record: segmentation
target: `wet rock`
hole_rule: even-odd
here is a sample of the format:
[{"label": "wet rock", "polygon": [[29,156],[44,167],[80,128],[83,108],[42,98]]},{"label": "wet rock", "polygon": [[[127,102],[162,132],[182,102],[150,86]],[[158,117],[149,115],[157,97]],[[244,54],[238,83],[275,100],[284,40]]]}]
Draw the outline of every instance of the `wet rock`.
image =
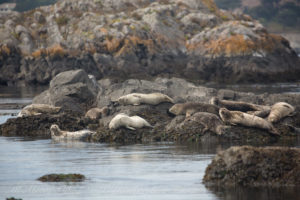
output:
[{"label": "wet rock", "polygon": [[84,175],[78,174],[47,174],[49,175],[45,175],[37,179],[40,181],[43,182],[81,182],[85,180],[86,179]]},{"label": "wet rock", "polygon": [[84,123],[81,119],[76,113],[70,112],[62,112],[62,113],[54,115],[43,114],[34,116],[22,117],[8,119],[6,123],[0,125],[0,135],[5,136],[23,136],[39,138],[51,138],[50,128],[52,124],[56,124],[60,126],[63,130],[75,131],[84,129],[86,125]]},{"label": "wet rock", "polygon": [[88,75],[85,71],[81,70],[72,70],[74,71],[69,71],[58,74],[50,83],[50,88],[46,91],[39,95],[33,99],[33,103],[38,103],[49,104],[54,106],[58,106],[65,110],[70,110],[75,111],[81,113],[85,113],[93,104],[96,98],[98,91],[98,86],[93,79],[90,79]]},{"label": "wet rock", "polygon": [[9,197],[11,198],[6,198],[6,200],[23,200],[19,198]]},{"label": "wet rock", "polygon": [[300,186],[300,149],[296,148],[280,147],[259,147],[243,146],[241,147],[232,147],[217,154],[210,165],[207,167],[203,181],[207,185],[216,185],[224,187],[237,186],[235,185],[248,186]]}]

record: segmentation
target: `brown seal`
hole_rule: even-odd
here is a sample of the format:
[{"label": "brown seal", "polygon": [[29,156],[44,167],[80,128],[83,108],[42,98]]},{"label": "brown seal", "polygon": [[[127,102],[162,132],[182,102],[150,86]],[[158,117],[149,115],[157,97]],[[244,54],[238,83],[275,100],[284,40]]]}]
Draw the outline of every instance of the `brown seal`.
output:
[{"label": "brown seal", "polygon": [[228,109],[228,110],[237,111],[247,112],[248,111],[261,111],[270,110],[270,107],[268,106],[259,105],[245,102],[239,101],[222,100],[216,97],[214,97],[210,100],[210,104],[216,105],[220,107],[224,107]]},{"label": "brown seal", "polygon": [[189,103],[176,104],[172,106],[169,110],[169,112],[175,115],[186,115],[187,118],[197,112],[206,112],[218,115],[219,113],[219,107],[215,105],[205,103],[187,102]]},{"label": "brown seal", "polygon": [[99,118],[104,117],[108,115],[109,113],[109,108],[105,106],[106,107],[100,108],[93,108],[87,111],[87,113],[85,115],[86,118],[89,118],[93,120],[101,119]]},{"label": "brown seal", "polygon": [[238,111],[230,111],[225,108],[221,108],[219,112],[221,119],[226,123],[228,123],[232,125],[241,125],[249,127],[253,127],[262,129],[266,130],[272,134],[276,135],[280,135],[279,134],[272,124],[266,120],[262,118],[252,115]]},{"label": "brown seal", "polygon": [[210,131],[215,133],[219,135],[221,135],[225,133],[226,128],[228,128],[228,126],[224,126],[224,124],[222,120],[216,115],[211,113],[205,112],[198,112],[193,115],[185,119],[185,121],[193,121],[198,123],[204,126],[205,127],[202,132],[205,133],[206,131]]}]

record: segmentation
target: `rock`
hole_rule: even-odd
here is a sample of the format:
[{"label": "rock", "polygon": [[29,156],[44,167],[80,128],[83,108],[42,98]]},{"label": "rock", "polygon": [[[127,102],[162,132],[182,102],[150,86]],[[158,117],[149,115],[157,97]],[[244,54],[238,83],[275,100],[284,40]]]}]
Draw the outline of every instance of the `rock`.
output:
[{"label": "rock", "polygon": [[241,185],[242,186],[300,186],[300,148],[276,147],[259,147],[243,146],[241,147],[231,147],[225,151],[219,152],[210,165],[207,167],[203,181],[207,185],[216,185],[226,187]]},{"label": "rock", "polygon": [[43,16],[41,12],[37,11],[34,13],[34,18],[36,22],[41,24],[45,22],[46,21],[44,16]]},{"label": "rock", "polygon": [[43,182],[81,182],[85,180],[86,179],[84,175],[78,174],[47,174],[49,175],[45,175],[37,179],[40,181]]},{"label": "rock", "polygon": [[11,198],[6,198],[6,200],[21,200],[23,199],[19,198],[9,197]]},{"label": "rock", "polygon": [[[168,110],[174,105],[171,103],[162,103],[156,106],[150,105],[143,105],[135,106],[131,105],[123,106],[111,102],[119,97],[133,92],[148,93],[158,92],[166,94],[174,99],[176,103],[190,101],[208,103],[211,98],[216,96],[222,92],[217,90],[196,85],[179,78],[158,78],[152,81],[130,79],[120,83],[118,80],[105,78],[97,82],[99,89],[97,99],[93,90],[95,82],[89,79],[89,75],[79,70],[67,72],[58,76],[52,81],[49,89],[36,97],[33,102],[47,103],[51,105],[62,106],[62,110],[57,114],[44,114],[37,116],[23,117],[15,119],[10,119],[4,124],[0,126],[0,134],[6,136],[41,136],[50,137],[50,133],[49,129],[52,124],[57,124],[62,130],[75,131],[86,128],[97,132],[92,138],[92,142],[102,142],[131,143],[155,141],[175,141],[182,142],[193,141],[198,142],[215,141],[232,142],[252,144],[267,144],[276,142],[287,139],[297,141],[298,132],[300,125],[300,108],[298,100],[292,98],[300,98],[296,95],[284,94],[270,94],[256,95],[252,93],[244,93],[233,91],[227,92],[234,95],[224,95],[224,97],[229,96],[235,101],[245,101],[261,105],[271,105],[278,100],[283,101],[292,101],[296,104],[291,103],[296,109],[296,115],[288,117],[274,125],[280,134],[280,137],[273,137],[266,131],[254,128],[241,126],[224,126],[223,122],[215,115],[196,113],[192,117],[186,119],[184,115],[175,117],[169,115]],[[151,124],[155,128],[151,129],[144,128],[134,131],[121,128],[117,131],[109,130],[108,125],[112,118],[119,113],[124,113],[130,116],[136,115],[142,117]],[[95,119],[88,119],[84,117],[85,111],[91,108],[95,115]],[[89,99],[93,100],[94,105],[89,103]],[[100,112],[98,108],[106,108]],[[101,112],[101,118],[98,116]]]},{"label": "rock", "polygon": [[44,114],[32,116],[25,117],[21,117],[8,119],[6,123],[0,125],[0,135],[5,136],[26,136],[38,138],[51,138],[50,130],[51,124],[58,124],[61,128],[66,130],[75,131],[80,130],[85,128],[85,124],[77,114],[72,112],[64,112],[58,114],[52,115]]},{"label": "rock", "polygon": [[88,74],[82,70],[76,70],[72,71],[69,71],[58,74],[50,83],[50,88],[46,91],[39,95],[33,99],[33,103],[37,103],[48,104],[55,106],[60,106],[64,110],[71,110],[75,112],[81,113],[85,113],[88,109],[92,107],[92,106],[95,101],[98,91],[98,84],[94,80],[89,78]]},{"label": "rock", "polygon": [[84,69],[88,74],[92,74],[98,79],[104,77],[110,77],[121,80],[133,78],[152,80],[158,76],[167,77],[178,77],[202,83],[212,82],[229,83],[239,83],[284,82],[298,80],[300,75],[300,62],[298,56],[290,46],[288,41],[281,36],[268,33],[261,24],[245,15],[232,13],[218,9],[212,0],[172,0],[164,1],[142,0],[93,0],[79,1],[63,0],[53,5],[42,7],[38,10],[21,13],[13,12],[1,16],[0,40],[2,45],[11,44],[18,50],[4,55],[0,50],[0,84],[6,85],[11,84],[48,84],[52,78],[60,72],[77,69]]}]

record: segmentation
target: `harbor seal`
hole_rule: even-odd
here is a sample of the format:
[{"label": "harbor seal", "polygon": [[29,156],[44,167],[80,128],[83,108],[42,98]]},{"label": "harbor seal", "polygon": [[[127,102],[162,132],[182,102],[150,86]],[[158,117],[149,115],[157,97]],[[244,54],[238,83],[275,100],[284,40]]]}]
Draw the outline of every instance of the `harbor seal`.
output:
[{"label": "harbor seal", "polygon": [[174,103],[174,100],[168,96],[164,94],[160,93],[152,93],[148,94],[136,93],[130,93],[132,94],[128,94],[117,99],[117,102],[121,104],[122,105],[137,105],[144,104],[157,105],[163,102],[167,102]]},{"label": "harbor seal", "polygon": [[223,121],[216,115],[211,113],[205,112],[198,112],[193,115],[185,119],[184,123],[187,121],[193,121],[199,123],[204,126],[204,129],[202,131],[204,134],[206,131],[210,131],[215,133],[219,135],[221,135],[225,133],[226,128],[230,128],[229,127],[224,125]]},{"label": "harbor seal", "polygon": [[146,120],[138,116],[134,116],[130,117],[127,115],[123,113],[119,113],[121,114],[117,114],[110,122],[109,125],[109,129],[117,129],[121,127],[124,127],[131,130],[135,130],[138,128],[149,127],[153,128]]},{"label": "harbor seal", "polygon": [[52,140],[58,141],[63,140],[72,140],[87,141],[91,139],[91,137],[97,132],[95,132],[88,130],[82,130],[73,132],[65,131],[60,130],[59,126],[55,124],[52,124],[50,128],[51,136]]},{"label": "harbor seal", "polygon": [[26,116],[30,116],[44,114],[57,114],[61,109],[61,107],[57,107],[46,104],[30,104],[25,107],[19,112],[18,117]]},{"label": "harbor seal", "polygon": [[110,110],[109,109],[109,108],[105,106],[106,107],[100,108],[93,108],[88,111],[87,112],[85,115],[85,117],[93,120],[101,119],[99,118],[104,117],[108,115]]},{"label": "harbor seal", "polygon": [[269,115],[267,119],[268,121],[272,123],[276,123],[277,122],[283,118],[288,116],[292,116],[295,111],[295,108],[291,105],[285,102],[277,102],[279,103],[275,103],[271,108],[270,114]]},{"label": "harbor seal", "polygon": [[186,115],[187,118],[197,112],[206,112],[218,115],[219,113],[219,107],[215,105],[204,103],[199,103],[187,102],[189,103],[185,103],[177,104],[173,105],[169,110],[169,112],[175,115]]},{"label": "harbor seal", "polygon": [[220,107],[224,107],[230,110],[235,111],[240,111],[244,112],[251,111],[257,111],[270,110],[270,106],[266,106],[249,103],[240,101],[234,101],[226,100],[222,100],[216,97],[214,97],[210,99],[209,103],[213,105],[216,105]]},{"label": "harbor seal", "polygon": [[278,131],[274,128],[272,124],[266,120],[262,118],[252,115],[238,111],[230,111],[225,108],[221,108],[219,112],[221,118],[225,123],[229,123],[232,125],[241,125],[249,127],[253,127],[262,129],[266,130],[270,133],[275,135],[279,135]]}]

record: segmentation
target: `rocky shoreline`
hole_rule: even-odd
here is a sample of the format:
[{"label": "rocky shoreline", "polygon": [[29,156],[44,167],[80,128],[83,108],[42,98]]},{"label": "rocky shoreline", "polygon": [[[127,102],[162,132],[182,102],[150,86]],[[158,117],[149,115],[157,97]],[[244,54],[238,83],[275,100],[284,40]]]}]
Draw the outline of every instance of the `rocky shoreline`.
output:
[{"label": "rocky shoreline", "polygon": [[[123,82],[108,78],[97,81],[94,76],[88,75],[83,69],[59,73],[50,83],[50,88],[34,98],[33,105],[46,104],[55,108],[55,112],[51,114],[48,109],[43,113],[29,113],[24,112],[24,116],[9,119],[6,123],[0,125],[0,136],[19,136],[35,138],[51,138],[50,127],[55,123],[62,130],[71,132],[86,129],[91,130],[93,134],[86,142],[94,142],[120,144],[129,144],[157,142],[170,142],[185,143],[192,142],[196,144],[214,144],[227,143],[240,145],[245,144],[259,145],[276,144],[287,142],[296,144],[300,139],[300,94],[270,94],[266,93],[258,95],[221,89],[221,90],[199,86],[179,78],[157,78],[151,81],[147,80],[130,79]],[[232,148],[223,153],[219,153],[207,170],[204,180],[207,187],[219,185],[228,186],[241,184],[251,186],[274,186],[299,185],[298,175],[299,169],[299,162],[291,156],[281,158],[281,152],[298,152],[297,148],[289,150],[285,147],[273,147],[265,150],[257,147],[235,147],[237,155],[230,153]],[[270,106],[277,102],[283,101],[295,106],[295,111],[292,116],[286,117],[274,125],[280,136],[274,135],[263,129],[227,124],[221,121],[218,115],[209,113],[205,114],[198,112],[189,117],[183,115],[173,116],[169,110],[175,103],[194,102],[201,102],[208,103],[212,97],[235,102],[246,102],[257,105]],[[166,94],[175,102],[166,102],[155,105],[144,104],[138,105],[122,105],[116,101],[121,96],[132,93],[154,93],[154,92]],[[108,126],[113,117],[120,113],[124,113],[130,116],[139,116],[146,120],[153,127],[147,127],[131,130],[125,127],[114,130]],[[266,157],[270,157],[270,162],[266,161],[254,172],[258,175],[273,166],[281,165],[285,167],[293,163],[292,169],[297,174],[296,179],[289,175],[290,168],[285,169],[284,180],[279,180],[281,176],[268,176],[268,180],[248,176],[253,170],[250,166],[254,166]],[[239,164],[240,155],[248,155],[245,165]],[[237,165],[224,166],[228,160],[236,160]],[[92,108],[98,108],[91,112],[101,112],[93,115],[85,114]],[[225,177],[221,175],[223,170],[229,168]],[[218,125],[223,127],[221,134],[218,130]],[[261,152],[258,158],[254,152]],[[274,167],[272,173],[278,174]],[[58,105],[62,109],[56,109]],[[228,184],[223,184],[224,180]]]},{"label": "rocky shoreline", "polygon": [[[87,128],[97,132],[91,139],[92,142],[138,143],[142,142],[161,141],[169,141],[186,142],[190,141],[203,142],[210,140],[217,141],[235,141],[264,144],[284,139],[299,137],[299,131],[296,127],[300,127],[300,99],[299,94],[266,94],[256,95],[252,93],[247,93],[237,92],[230,90],[218,90],[195,85],[182,79],[176,78],[169,79],[163,78],[158,78],[152,81],[132,79],[121,82],[116,82],[110,79],[102,79],[97,82],[94,78],[82,70],[64,72],[58,75],[51,81],[49,89],[32,99],[34,104],[46,104],[54,106],[58,106],[62,108],[59,112],[54,114],[44,113],[40,115],[26,116],[10,119],[4,124],[0,126],[0,133],[4,136],[30,136],[50,138],[50,125],[57,124],[62,130],[75,131]],[[276,137],[264,130],[252,127],[238,126],[227,126],[223,134],[218,135],[215,128],[216,123],[222,123],[219,125],[227,125],[222,122],[208,121],[207,124],[200,124],[195,121],[185,120],[185,116],[180,115],[173,117],[168,111],[173,104],[171,103],[162,103],[158,105],[151,105],[143,104],[138,106],[130,105],[120,105],[113,103],[116,99],[125,94],[135,93],[133,92],[148,93],[158,92],[166,94],[174,99],[175,103],[194,102],[201,102],[208,103],[212,97],[236,101],[241,101],[263,105],[272,105],[277,102],[282,101],[286,102],[294,106],[296,110],[295,115],[285,118],[273,126],[280,132],[280,137]],[[116,130],[109,130],[108,125],[112,118],[119,113],[124,113],[130,116],[137,115],[147,120],[154,128],[142,128],[134,131],[123,128]],[[87,111],[95,107],[102,108],[107,107],[106,114],[94,119],[90,119],[84,115]]]},{"label": "rocky shoreline", "polygon": [[228,83],[244,83],[283,82],[299,80],[300,74],[300,60],[296,53],[290,46],[288,41],[279,35],[271,34],[257,21],[246,15],[233,13],[218,9],[213,0],[158,0],[154,2],[150,0],[125,0],[119,1],[103,0],[99,1],[91,0],[63,0],[51,6],[47,6],[23,13],[12,12],[1,16],[0,21],[0,85],[47,85],[58,73],[69,70],[82,69],[100,79],[106,77],[115,78],[123,81],[131,78],[150,80],[158,76],[169,78],[177,77],[201,83],[211,82]]}]

